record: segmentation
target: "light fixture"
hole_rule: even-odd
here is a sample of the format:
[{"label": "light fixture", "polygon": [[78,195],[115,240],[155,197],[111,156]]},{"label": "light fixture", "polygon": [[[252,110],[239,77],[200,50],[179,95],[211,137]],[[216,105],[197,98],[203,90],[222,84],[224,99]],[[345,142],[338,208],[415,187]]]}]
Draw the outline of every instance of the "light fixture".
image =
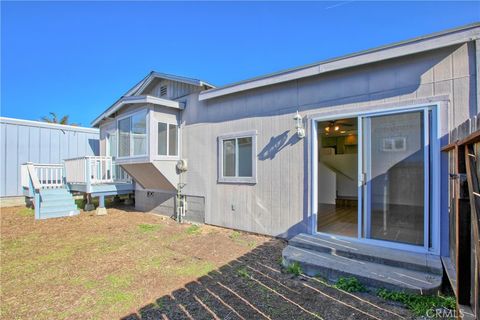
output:
[{"label": "light fixture", "polygon": [[339,126],[337,124],[335,127],[334,125],[334,130],[337,131],[339,130]]},{"label": "light fixture", "polygon": [[303,126],[303,120],[301,116],[297,109],[297,111],[293,119],[295,121],[295,125],[297,136],[301,139],[305,137],[305,130]]},{"label": "light fixture", "polygon": [[330,127],[328,125],[326,128],[325,126],[325,131],[328,132],[330,131]]},{"label": "light fixture", "polygon": [[341,135],[342,134],[346,133],[346,131],[340,131]]}]

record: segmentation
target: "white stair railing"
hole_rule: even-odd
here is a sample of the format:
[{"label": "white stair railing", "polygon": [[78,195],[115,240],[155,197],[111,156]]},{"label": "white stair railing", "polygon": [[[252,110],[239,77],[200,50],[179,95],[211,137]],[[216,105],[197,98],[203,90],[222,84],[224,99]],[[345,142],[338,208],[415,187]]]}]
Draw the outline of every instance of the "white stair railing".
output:
[{"label": "white stair railing", "polygon": [[43,164],[27,163],[22,165],[21,166],[21,177],[22,187],[25,189],[29,189],[33,186],[34,189],[37,190],[44,188],[60,188],[64,187],[64,181],[63,177],[64,169],[62,164]]}]

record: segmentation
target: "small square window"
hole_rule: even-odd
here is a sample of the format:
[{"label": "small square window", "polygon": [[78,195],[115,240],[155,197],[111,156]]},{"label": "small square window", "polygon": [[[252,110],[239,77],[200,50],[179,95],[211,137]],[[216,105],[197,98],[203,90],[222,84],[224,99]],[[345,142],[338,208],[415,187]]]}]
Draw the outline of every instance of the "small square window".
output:
[{"label": "small square window", "polygon": [[242,134],[220,137],[219,138],[219,182],[236,183],[256,183],[256,133]]}]

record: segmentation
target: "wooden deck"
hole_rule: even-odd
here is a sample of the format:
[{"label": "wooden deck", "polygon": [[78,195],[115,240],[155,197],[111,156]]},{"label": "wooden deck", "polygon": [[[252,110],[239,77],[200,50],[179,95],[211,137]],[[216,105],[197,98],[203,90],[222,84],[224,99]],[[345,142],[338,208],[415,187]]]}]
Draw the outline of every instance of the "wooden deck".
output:
[{"label": "wooden deck", "polygon": [[110,182],[112,183],[92,184],[90,187],[90,192],[88,192],[88,185],[84,183],[69,183],[68,188],[70,191],[86,193],[91,193],[92,196],[96,196],[103,195],[105,196],[126,194],[134,192],[134,184],[126,182]]}]

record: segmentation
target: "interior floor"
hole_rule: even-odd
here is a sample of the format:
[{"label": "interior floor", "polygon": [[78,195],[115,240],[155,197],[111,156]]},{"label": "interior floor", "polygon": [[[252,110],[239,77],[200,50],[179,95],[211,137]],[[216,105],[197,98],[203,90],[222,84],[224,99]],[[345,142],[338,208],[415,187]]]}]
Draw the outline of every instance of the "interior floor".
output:
[{"label": "interior floor", "polygon": [[346,206],[331,204],[319,204],[318,209],[317,230],[320,232],[351,237],[357,237],[358,221],[358,210],[356,205]]},{"label": "interior floor", "polygon": [[[423,227],[423,208],[410,206],[390,205],[387,215],[383,216],[383,211],[372,211],[371,236],[372,239],[392,241],[416,245],[423,245],[424,236]],[[318,209],[317,228],[318,232],[351,237],[357,237],[358,231],[358,211],[357,206],[350,206],[327,204],[319,204]]]}]

